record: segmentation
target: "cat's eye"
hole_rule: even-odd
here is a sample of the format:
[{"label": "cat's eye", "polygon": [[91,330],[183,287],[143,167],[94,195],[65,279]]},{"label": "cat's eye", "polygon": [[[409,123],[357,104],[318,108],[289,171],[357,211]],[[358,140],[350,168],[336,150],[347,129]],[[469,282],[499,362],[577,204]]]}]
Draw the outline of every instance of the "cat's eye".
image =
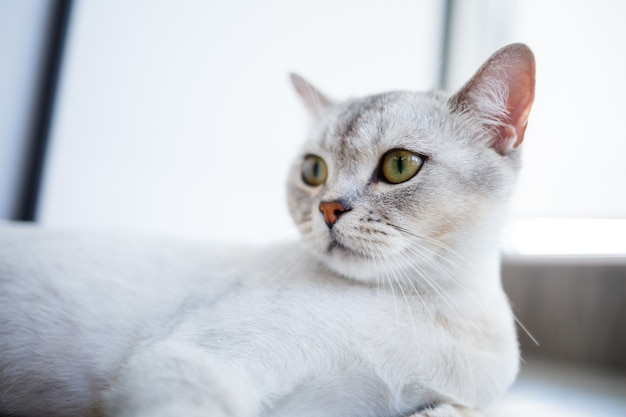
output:
[{"label": "cat's eye", "polygon": [[302,166],[302,178],[305,183],[310,186],[317,186],[321,185],[325,183],[327,178],[327,166],[323,159],[318,156],[314,155],[307,155],[304,159]]},{"label": "cat's eye", "polygon": [[384,155],[381,161],[380,174],[382,179],[392,184],[397,184],[407,181],[416,175],[424,163],[424,157],[406,150],[391,150]]}]

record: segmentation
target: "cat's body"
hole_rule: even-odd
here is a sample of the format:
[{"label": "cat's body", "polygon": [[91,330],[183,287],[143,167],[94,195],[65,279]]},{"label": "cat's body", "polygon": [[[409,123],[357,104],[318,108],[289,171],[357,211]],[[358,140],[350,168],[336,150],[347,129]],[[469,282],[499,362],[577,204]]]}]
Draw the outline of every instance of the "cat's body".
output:
[{"label": "cat's body", "polygon": [[[18,394],[26,394],[24,409],[35,415],[65,415],[72,392],[76,394],[77,415],[87,415],[86,410],[99,403],[98,394],[109,386],[131,355],[170,343],[189,349],[222,367],[214,378],[218,386],[232,380],[235,400],[229,407],[253,405],[252,397],[277,399],[266,416],[386,416],[407,415],[419,406],[441,401],[454,392],[455,401],[482,405],[509,385],[517,369],[517,353],[511,320],[504,297],[499,291],[482,300],[471,299],[459,286],[444,289],[459,311],[451,310],[437,294],[395,294],[385,282],[370,287],[332,275],[318,263],[304,261],[297,246],[278,246],[257,253],[224,251],[214,258],[216,251],[167,245],[155,246],[144,242],[136,246],[114,239],[73,236],[64,233],[2,228],[2,256],[38,258],[38,264],[26,263],[19,269],[0,268],[3,279],[29,277],[29,289],[9,288],[10,300],[1,295],[3,319],[1,339],[3,374],[0,391],[14,403]],[[160,375],[152,382],[150,372],[175,373],[167,378],[191,381],[206,377],[201,361],[187,353],[189,364],[169,371],[164,359],[150,361],[137,379],[143,385],[117,394],[127,396],[124,402],[115,401],[120,407],[141,400],[142,390],[156,398],[146,403],[160,407],[159,400],[174,404],[179,396],[168,383],[160,393]],[[183,389],[190,395],[200,395],[194,390],[214,390],[205,383]],[[20,364],[9,371],[4,361]],[[177,415],[195,415],[183,407]],[[497,369],[499,375],[484,373],[483,369]],[[289,279],[278,278],[288,269]],[[487,332],[498,336],[493,339],[483,336]],[[450,378],[457,387],[443,382]],[[145,415],[159,415],[155,409]]]},{"label": "cat's body", "polygon": [[[496,53],[464,90],[450,99],[439,93],[392,93],[333,105],[302,79],[294,77],[296,87],[319,122],[289,178],[289,208],[302,233],[302,242],[257,249],[206,248],[201,246],[123,240],[16,227],[0,227],[0,415],[220,416],[253,417],[306,416],[379,417],[468,415],[484,407],[509,387],[518,371],[518,351],[512,315],[500,284],[497,242],[507,200],[519,165],[517,152],[532,99],[534,65],[529,49],[516,44]],[[501,80],[499,94],[490,94],[494,80]]]}]

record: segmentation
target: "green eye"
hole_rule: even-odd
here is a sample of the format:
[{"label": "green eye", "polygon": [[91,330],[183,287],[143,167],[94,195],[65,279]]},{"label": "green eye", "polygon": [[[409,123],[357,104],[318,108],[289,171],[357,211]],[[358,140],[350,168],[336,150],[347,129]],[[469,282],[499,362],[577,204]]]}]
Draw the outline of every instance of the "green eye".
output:
[{"label": "green eye", "polygon": [[322,184],[326,182],[327,176],[327,168],[326,164],[323,159],[317,156],[313,155],[309,155],[304,158],[302,166],[302,178],[305,183],[310,186],[317,186]]},{"label": "green eye", "polygon": [[381,163],[381,173],[382,179],[392,184],[397,184],[407,181],[417,174],[424,162],[424,157],[421,156],[406,150],[393,150],[386,153],[383,157]]}]

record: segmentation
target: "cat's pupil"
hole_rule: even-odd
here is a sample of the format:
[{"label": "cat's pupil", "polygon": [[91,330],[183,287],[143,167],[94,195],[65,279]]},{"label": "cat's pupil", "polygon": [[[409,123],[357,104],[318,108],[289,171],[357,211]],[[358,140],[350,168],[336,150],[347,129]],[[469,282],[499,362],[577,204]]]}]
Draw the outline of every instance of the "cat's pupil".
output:
[{"label": "cat's pupil", "polygon": [[315,178],[319,178],[320,174],[320,165],[319,161],[316,161],[313,166],[313,175]]},{"label": "cat's pupil", "polygon": [[405,158],[403,157],[396,157],[397,159],[397,169],[398,173],[402,174],[404,172]]}]

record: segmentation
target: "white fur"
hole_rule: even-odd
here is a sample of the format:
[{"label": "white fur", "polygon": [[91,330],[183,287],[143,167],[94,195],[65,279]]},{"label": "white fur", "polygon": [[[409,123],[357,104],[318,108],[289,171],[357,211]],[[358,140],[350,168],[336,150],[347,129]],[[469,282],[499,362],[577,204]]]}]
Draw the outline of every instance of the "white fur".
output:
[{"label": "white fur", "polygon": [[[512,382],[517,370],[517,349],[508,306],[500,289],[479,298],[459,288],[447,296],[464,315],[463,320],[434,294],[400,296],[387,287],[365,286],[334,275],[320,265],[306,259],[297,243],[254,252],[197,248],[70,234],[4,225],[0,230],[0,372],[0,410],[25,415],[85,415],[102,406],[106,415],[129,416],[315,416],[401,416],[429,403],[448,402],[474,408],[486,405]],[[492,276],[496,270],[472,271]]]},{"label": "white fur", "polygon": [[[345,417],[446,417],[473,416],[508,388],[518,371],[518,349],[511,311],[500,284],[497,242],[506,204],[518,169],[517,149],[504,156],[491,149],[484,117],[463,109],[457,111],[444,95],[398,93],[376,98],[384,107],[371,113],[372,100],[331,103],[299,77],[294,78],[301,94],[315,94],[304,103],[322,103],[326,108],[313,108],[318,125],[302,154],[316,153],[327,161],[329,174],[324,186],[308,187],[300,178],[298,157],[289,180],[289,208],[301,231],[303,240],[265,248],[219,247],[82,233],[71,233],[10,224],[0,225],[0,415],[159,417],[189,416],[234,417],[340,416]],[[395,186],[371,179],[384,150],[398,147],[429,154],[430,159],[415,179]],[[347,200],[352,206],[330,230],[319,211],[320,201]],[[365,116],[344,137],[335,133],[350,115]]]}]

